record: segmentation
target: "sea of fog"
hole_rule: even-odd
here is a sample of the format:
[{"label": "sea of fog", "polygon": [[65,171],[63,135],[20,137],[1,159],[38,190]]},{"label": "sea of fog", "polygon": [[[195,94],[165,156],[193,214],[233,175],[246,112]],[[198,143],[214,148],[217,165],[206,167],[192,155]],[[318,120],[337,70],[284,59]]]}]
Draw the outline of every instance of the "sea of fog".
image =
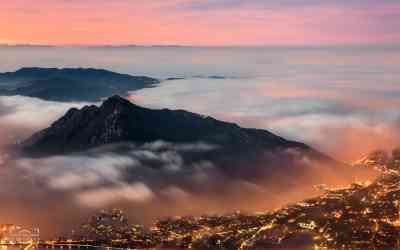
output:
[{"label": "sea of fog", "polygon": [[[129,93],[129,99],[138,104],[153,108],[183,109],[238,123],[243,126],[267,129],[287,138],[303,141],[340,160],[349,161],[356,159],[377,148],[389,149],[398,146],[400,135],[400,47],[314,47],[200,48],[178,47],[99,47],[95,48],[75,47],[38,47],[20,46],[14,47],[0,46],[0,72],[13,71],[23,67],[89,67],[102,68],[122,73],[151,76],[161,79],[180,78],[161,82],[157,87]],[[270,209],[312,195],[299,187],[310,188],[307,180],[299,181],[297,188],[281,194],[282,186],[271,183],[269,188],[238,179],[223,179],[215,172],[217,168],[200,162],[195,172],[183,177],[181,172],[172,173],[201,187],[208,187],[221,182],[230,191],[222,195],[212,192],[199,195],[192,192],[181,183],[165,181],[170,179],[171,173],[149,173],[145,165],[130,170],[137,171],[137,180],[131,184],[123,181],[124,170],[132,165],[132,158],[99,151],[97,155],[63,156],[40,159],[18,159],[10,165],[6,160],[7,155],[1,147],[28,137],[34,132],[46,127],[72,107],[81,107],[89,103],[68,103],[50,102],[28,97],[0,97],[0,197],[3,202],[0,208],[0,222],[40,226],[45,236],[63,233],[79,225],[87,216],[104,207],[119,207],[126,208],[134,222],[151,223],[155,218],[173,215],[230,212],[240,209],[251,211]],[[134,155],[149,155],[160,158],[166,166],[184,164],[175,145],[171,145],[167,155],[156,152],[148,152],[147,148],[133,148]],[[164,180],[166,184],[160,188],[160,180]]]},{"label": "sea of fog", "polygon": [[24,67],[36,66],[41,67],[90,67],[101,68],[134,75],[144,75],[163,79],[175,77],[186,78],[181,80],[165,81],[156,88],[142,90],[131,94],[131,100],[150,107],[160,108],[183,109],[238,123],[244,126],[268,129],[285,137],[306,142],[333,156],[346,161],[353,160],[376,148],[389,148],[397,146],[400,93],[400,46],[301,47],[207,48],[183,47],[36,47],[22,46],[12,47],[2,46],[0,50],[0,71],[11,71]]}]

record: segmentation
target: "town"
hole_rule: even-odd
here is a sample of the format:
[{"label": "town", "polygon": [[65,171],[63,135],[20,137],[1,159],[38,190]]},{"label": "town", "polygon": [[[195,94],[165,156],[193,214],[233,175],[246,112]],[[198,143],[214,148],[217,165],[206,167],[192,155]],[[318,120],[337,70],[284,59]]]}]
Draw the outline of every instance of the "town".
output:
[{"label": "town", "polygon": [[290,205],[275,211],[255,214],[245,214],[238,212],[228,215],[219,216],[181,217],[163,219],[158,221],[150,228],[138,225],[131,225],[123,211],[118,209],[104,210],[93,216],[78,228],[73,236],[64,236],[53,240],[39,241],[39,229],[30,230],[10,225],[2,225],[1,244],[17,244],[33,242],[48,246],[103,246],[112,248],[137,249],[161,248],[168,249],[273,249],[278,247],[302,249],[312,247],[316,249],[357,249],[361,250],[376,249],[400,249],[400,170],[400,154],[394,151],[390,158],[383,152],[375,152],[368,157],[357,163],[352,167],[371,167],[381,172],[381,176],[372,183],[356,183],[346,188],[332,189],[324,187],[325,193],[321,196]]},{"label": "town", "polygon": [[40,242],[40,232],[39,228],[36,228],[30,229],[19,226],[18,226],[11,224],[2,224],[4,225],[0,225],[0,245],[24,245],[35,244]]},{"label": "town", "polygon": [[333,189],[325,188],[325,193],[321,196],[298,203],[289,205],[276,211],[253,214],[234,213],[230,215],[218,216],[184,217],[171,218],[157,221],[151,229],[136,225],[130,226],[121,210],[104,211],[92,218],[81,227],[82,236],[79,240],[91,239],[103,245],[145,249],[157,247],[171,249],[181,248],[206,249],[272,249],[279,246],[289,248],[294,246],[298,249],[302,247],[306,248],[311,246],[315,249],[400,249],[400,216],[399,212],[400,184],[400,155],[396,150],[389,156],[379,150],[352,167],[371,167],[381,172],[381,176],[372,183],[356,183],[347,188]]}]

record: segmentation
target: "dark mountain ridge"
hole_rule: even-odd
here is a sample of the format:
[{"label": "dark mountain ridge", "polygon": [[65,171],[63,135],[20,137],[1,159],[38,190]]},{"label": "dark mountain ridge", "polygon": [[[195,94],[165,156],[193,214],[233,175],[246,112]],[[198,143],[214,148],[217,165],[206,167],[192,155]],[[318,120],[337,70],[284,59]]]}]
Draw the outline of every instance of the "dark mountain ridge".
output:
[{"label": "dark mountain ridge", "polygon": [[102,98],[115,94],[124,95],[129,91],[137,90],[142,88],[151,87],[160,82],[156,79],[142,76],[133,76],[125,74],[121,74],[106,70],[89,68],[41,68],[33,67],[31,68],[23,68],[14,72],[0,73],[0,82],[4,86],[0,91],[0,95],[18,95],[41,98],[45,100],[60,101],[98,101]]},{"label": "dark mountain ridge", "polygon": [[105,101],[100,107],[94,106],[86,106],[80,110],[74,108],[69,110],[64,117],[53,123],[51,127],[33,136],[34,144],[42,142],[43,140],[52,139],[56,137],[63,140],[61,145],[72,145],[71,150],[66,149],[66,151],[74,151],[72,148],[80,149],[79,148],[85,149],[105,144],[123,141],[131,141],[143,143],[159,140],[163,140],[172,142],[205,141],[227,146],[232,143],[236,143],[240,142],[243,146],[249,146],[250,142],[254,146],[267,146],[288,145],[306,147],[305,145],[299,143],[288,141],[264,130],[250,129],[241,128],[236,124],[219,121],[211,117],[207,117],[181,110],[167,110],[169,109],[155,110],[147,109],[136,105],[118,96],[113,96]]},{"label": "dark mountain ridge", "polygon": [[[295,151],[302,155],[321,161],[334,162],[331,158],[302,143],[288,140],[273,134],[266,130],[242,128],[236,124],[220,121],[213,118],[181,110],[174,110],[164,109],[158,110],[141,107],[130,102],[118,96],[113,96],[106,100],[100,107],[94,106],[86,106],[79,110],[75,108],[71,109],[61,118],[55,122],[48,128],[36,133],[22,144],[24,151],[32,155],[55,155],[79,152],[109,144],[127,142],[138,144],[160,141],[172,143],[189,143],[200,142],[214,145],[218,148],[204,157],[210,160],[231,164],[235,162],[253,160],[266,153]],[[282,164],[286,159],[279,159]]]}]

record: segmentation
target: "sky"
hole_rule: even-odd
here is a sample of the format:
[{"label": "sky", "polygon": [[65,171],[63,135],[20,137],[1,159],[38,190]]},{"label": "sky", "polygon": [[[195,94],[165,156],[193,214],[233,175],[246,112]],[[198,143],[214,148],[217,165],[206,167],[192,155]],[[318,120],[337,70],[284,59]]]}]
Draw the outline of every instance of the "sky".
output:
[{"label": "sky", "polygon": [[400,4],[398,0],[283,0],[277,1],[265,0],[118,0],[5,0],[0,3],[0,43],[13,44],[100,45],[142,44],[214,46],[251,45],[315,45],[338,44],[387,44],[400,43]]}]

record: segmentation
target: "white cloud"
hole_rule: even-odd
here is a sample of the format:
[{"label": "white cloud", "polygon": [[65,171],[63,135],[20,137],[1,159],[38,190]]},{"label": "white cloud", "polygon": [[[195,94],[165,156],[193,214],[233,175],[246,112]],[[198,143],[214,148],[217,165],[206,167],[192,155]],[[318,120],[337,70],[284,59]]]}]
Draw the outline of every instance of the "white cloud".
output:
[{"label": "white cloud", "polygon": [[[16,168],[22,171],[23,175],[35,182],[39,181],[48,190],[70,194],[77,203],[86,207],[102,207],[120,201],[145,203],[158,195],[176,199],[187,197],[190,193],[185,189],[191,186],[203,185],[208,182],[209,171],[214,171],[213,164],[206,162],[185,163],[182,154],[189,151],[197,152],[212,149],[216,147],[202,143],[188,144],[176,144],[159,141],[141,146],[133,144],[119,144],[109,145],[91,150],[83,154],[75,154],[67,156],[59,156],[43,158],[25,158],[16,160]],[[120,148],[126,148],[126,152],[110,153]]]},{"label": "white cloud", "polygon": [[190,194],[181,188],[174,186],[170,186],[161,191],[161,194],[166,196],[172,199],[174,199],[178,200],[190,197]]},{"label": "white cloud", "polygon": [[46,101],[40,99],[20,96],[0,96],[0,110],[7,110],[10,112],[2,112],[1,118],[1,122],[10,126],[24,127],[28,126],[34,130],[41,129],[46,127],[64,114],[69,109],[73,107],[80,108],[89,103],[66,103]]},{"label": "white cloud", "polygon": [[63,156],[38,159],[23,159],[17,160],[16,165],[27,172],[32,178],[39,178],[47,183],[48,187],[54,190],[74,190],[86,187],[95,187],[107,183],[119,183],[123,180],[122,175],[122,171],[129,167],[135,167],[137,163],[133,158],[110,154],[106,154],[102,156],[98,155],[94,156]]},{"label": "white cloud", "polygon": [[80,175],[79,175],[72,173],[67,173],[64,175],[55,177],[51,179],[50,179],[48,184],[50,188],[57,190],[70,190],[71,188],[75,188],[79,189],[81,188],[93,186],[98,184],[101,180],[101,178],[95,173],[84,173]]},{"label": "white cloud", "polygon": [[107,187],[81,192],[76,196],[79,203],[85,206],[97,208],[104,207],[118,201],[124,201],[141,203],[150,201],[154,196],[154,194],[150,188],[142,182],[137,182],[129,185],[123,185],[111,187],[107,188]]}]

